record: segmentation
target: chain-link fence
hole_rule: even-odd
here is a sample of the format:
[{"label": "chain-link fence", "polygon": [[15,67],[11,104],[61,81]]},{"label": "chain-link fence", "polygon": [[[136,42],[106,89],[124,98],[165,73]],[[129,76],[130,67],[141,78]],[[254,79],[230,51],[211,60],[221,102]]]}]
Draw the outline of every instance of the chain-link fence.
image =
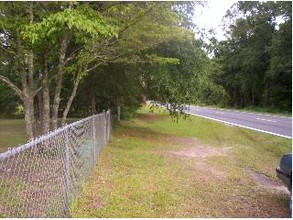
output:
[{"label": "chain-link fence", "polygon": [[107,143],[110,137],[111,127],[110,112],[92,116],[66,126],[59,129],[45,136],[39,138],[19,147],[0,154],[0,217],[70,217],[70,206],[77,197],[87,179],[97,164],[97,160],[102,149]]}]

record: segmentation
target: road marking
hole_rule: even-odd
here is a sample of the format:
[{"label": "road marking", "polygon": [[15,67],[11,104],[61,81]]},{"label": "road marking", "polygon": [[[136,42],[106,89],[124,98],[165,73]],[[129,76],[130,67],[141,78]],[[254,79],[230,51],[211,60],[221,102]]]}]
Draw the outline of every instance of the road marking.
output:
[{"label": "road marking", "polygon": [[[219,110],[224,111],[232,112],[241,113],[253,115],[255,116],[256,115],[263,116],[274,117],[279,118],[292,119],[292,117],[285,116],[279,115],[270,114],[262,113],[256,113],[255,111],[255,113],[244,111],[233,110],[229,109],[223,109],[225,108]],[[209,107],[202,107],[196,106],[196,107],[201,108],[203,108],[212,110],[216,110],[219,108]],[[194,105],[188,105],[191,106],[195,107]],[[197,110],[199,110],[198,108]]]},{"label": "road marking", "polygon": [[270,122],[276,123],[276,121],[268,119],[262,118],[257,118],[255,119],[260,120]]},{"label": "road marking", "polygon": [[[212,120],[223,123],[230,125],[231,125],[252,130],[265,133],[281,137],[289,139],[292,139],[292,136],[289,136],[276,133],[263,130],[254,128],[253,127],[245,126],[238,124],[225,121],[217,119],[211,117],[205,116],[198,114],[193,113],[186,111],[184,112],[187,114],[192,115],[198,117],[200,117]],[[165,106],[158,104],[162,107],[165,108]],[[204,108],[203,106],[202,108]],[[251,112],[250,114],[252,114]]]},{"label": "road marking", "polygon": [[214,113],[218,114],[222,114],[223,115],[225,113],[217,111]]},{"label": "road marking", "polygon": [[265,133],[278,136],[281,137],[289,139],[292,139],[292,137],[286,135],[278,134],[276,133],[263,130],[254,128],[248,126],[244,126],[239,124],[229,122],[217,119],[206,116],[201,115],[189,112],[186,111],[186,113],[191,115],[204,118],[216,121],[221,122],[226,124],[235,126],[248,129],[256,131]]}]

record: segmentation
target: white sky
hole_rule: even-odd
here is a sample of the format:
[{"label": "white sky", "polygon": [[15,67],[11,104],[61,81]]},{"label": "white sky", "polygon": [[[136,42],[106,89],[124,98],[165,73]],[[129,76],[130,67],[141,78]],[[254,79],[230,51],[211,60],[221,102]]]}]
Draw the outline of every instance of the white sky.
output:
[{"label": "white sky", "polygon": [[194,10],[196,10],[194,20],[195,24],[201,29],[203,28],[207,30],[211,29],[212,27],[215,31],[216,35],[215,37],[219,40],[223,40],[227,38],[224,37],[224,33],[221,26],[222,24],[222,19],[226,12],[237,0],[209,0],[205,6],[203,7],[198,7]]}]

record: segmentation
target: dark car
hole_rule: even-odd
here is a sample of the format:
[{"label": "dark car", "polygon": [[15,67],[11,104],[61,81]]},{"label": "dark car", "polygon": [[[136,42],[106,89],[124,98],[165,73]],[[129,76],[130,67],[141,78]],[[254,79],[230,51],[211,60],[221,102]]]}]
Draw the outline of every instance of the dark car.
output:
[{"label": "dark car", "polygon": [[277,175],[280,180],[284,183],[290,192],[291,194],[290,209],[292,209],[292,153],[288,153],[288,154],[283,155],[280,162],[280,166],[276,168]]}]

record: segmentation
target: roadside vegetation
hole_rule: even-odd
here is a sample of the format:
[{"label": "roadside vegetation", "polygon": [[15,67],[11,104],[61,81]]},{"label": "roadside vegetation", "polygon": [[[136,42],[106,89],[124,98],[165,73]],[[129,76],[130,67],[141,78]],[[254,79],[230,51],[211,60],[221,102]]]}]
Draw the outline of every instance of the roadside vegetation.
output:
[{"label": "roadside vegetation", "polygon": [[[151,114],[146,106],[138,111],[138,117],[129,121],[122,122],[112,136],[109,146],[105,148],[100,157],[97,169],[86,186],[84,192],[73,205],[73,217],[289,217],[288,194],[281,184],[276,178],[275,169],[279,162],[281,155],[291,151],[292,141],[269,135],[227,125],[191,116],[189,121],[179,120],[177,124],[172,121],[166,112],[156,112]],[[265,184],[259,180],[257,176],[266,180]]]},{"label": "roadside vegetation", "polygon": [[[292,1],[262,2],[237,2],[227,11],[225,25],[227,40],[218,41],[211,30],[198,31],[195,16],[198,7],[204,7],[205,3],[198,1],[133,1],[47,2],[43,1],[19,2],[0,2],[0,117],[5,119],[0,120],[0,153],[63,126],[70,117],[82,118],[109,109],[116,118],[119,108],[122,121],[115,131],[110,144],[101,155],[99,165],[84,193],[73,205],[74,217],[288,217],[287,194],[275,186],[277,179],[274,171],[282,154],[291,151],[292,141],[199,118],[191,117],[186,120],[178,117],[183,109],[183,104],[210,105],[241,109],[253,108],[291,114],[292,108]],[[149,99],[166,105],[168,112],[157,112],[150,114],[146,107],[140,108]]]},{"label": "roadside vegetation", "polygon": [[242,108],[258,108],[288,112],[292,112],[292,26],[292,2],[285,1],[279,2],[274,2],[270,1],[266,2],[257,1],[251,2],[243,1],[239,1],[230,8],[224,18],[227,36],[227,40],[221,41],[212,40],[214,55],[221,67],[221,71],[214,77],[215,83],[223,86],[229,97],[228,104],[233,107]]},{"label": "roadside vegetation", "polygon": [[171,115],[178,114],[182,108],[182,104],[192,104],[213,105],[230,108],[245,109],[250,108],[279,112],[292,113],[292,1],[268,2],[259,1],[249,2],[242,1],[236,3],[228,10],[224,18],[227,40],[217,41],[212,30],[197,30],[197,21],[193,19],[198,8],[205,7],[205,3],[189,1],[181,2],[110,2],[0,2],[0,100],[0,118],[24,118],[27,136],[31,139],[55,129],[65,123],[67,117],[84,117],[108,109],[115,113],[120,106],[123,118],[132,118],[137,110],[146,100],[154,100],[163,103],[172,103],[167,107]]}]

